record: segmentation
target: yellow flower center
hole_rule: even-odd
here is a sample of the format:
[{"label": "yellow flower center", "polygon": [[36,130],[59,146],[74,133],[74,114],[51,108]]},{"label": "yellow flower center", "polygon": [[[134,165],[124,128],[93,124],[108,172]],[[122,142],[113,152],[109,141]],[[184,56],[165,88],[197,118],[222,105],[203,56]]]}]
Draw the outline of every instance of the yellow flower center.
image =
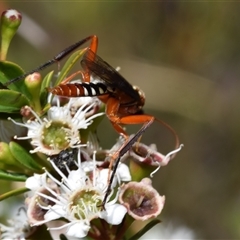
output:
[{"label": "yellow flower center", "polygon": [[78,192],[73,196],[72,203],[70,207],[73,212],[76,219],[83,219],[90,218],[90,219],[94,218],[96,213],[100,211],[101,207],[102,200],[101,200],[98,192],[94,190],[85,189]]},{"label": "yellow flower center", "polygon": [[69,141],[68,141],[70,134],[70,127],[66,124],[61,123],[63,122],[51,122],[51,123],[46,125],[43,130],[42,138],[43,140],[42,141],[46,148],[47,147],[48,147],[52,149],[57,149],[62,150],[67,148],[69,144]]}]

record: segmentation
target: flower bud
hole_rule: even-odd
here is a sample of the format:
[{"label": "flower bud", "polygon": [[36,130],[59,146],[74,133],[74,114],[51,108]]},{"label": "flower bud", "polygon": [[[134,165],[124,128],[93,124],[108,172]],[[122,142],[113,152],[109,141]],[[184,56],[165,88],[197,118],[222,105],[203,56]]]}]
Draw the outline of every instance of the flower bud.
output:
[{"label": "flower bud", "polygon": [[42,79],[40,73],[36,72],[35,73],[28,75],[25,79],[25,83],[32,97],[32,105],[33,109],[37,112],[39,112],[41,111],[40,96],[39,97],[40,93]]},{"label": "flower bud", "polygon": [[1,51],[0,60],[5,60],[7,55],[8,50],[10,43],[18,28],[21,23],[22,16],[21,15],[18,11],[11,9],[4,11],[1,16],[1,35],[2,39],[1,44]]}]

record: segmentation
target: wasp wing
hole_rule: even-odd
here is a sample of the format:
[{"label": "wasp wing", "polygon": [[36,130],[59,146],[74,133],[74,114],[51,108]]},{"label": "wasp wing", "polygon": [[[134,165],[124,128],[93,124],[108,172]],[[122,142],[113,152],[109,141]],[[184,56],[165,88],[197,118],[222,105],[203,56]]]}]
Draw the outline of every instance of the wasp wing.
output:
[{"label": "wasp wing", "polygon": [[106,83],[106,85],[113,89],[113,93],[114,95],[114,90],[119,93],[119,91],[124,93],[133,99],[139,102],[140,98],[138,91],[134,89],[132,85],[122,76],[111,66],[100,57],[90,50],[88,50],[84,55],[81,64],[84,70],[88,70],[92,73],[94,74]]}]

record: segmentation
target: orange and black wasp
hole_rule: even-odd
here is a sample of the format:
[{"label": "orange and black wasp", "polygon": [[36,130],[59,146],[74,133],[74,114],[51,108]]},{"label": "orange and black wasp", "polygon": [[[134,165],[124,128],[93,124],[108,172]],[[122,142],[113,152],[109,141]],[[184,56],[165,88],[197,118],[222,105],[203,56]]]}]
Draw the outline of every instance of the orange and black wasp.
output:
[{"label": "orange and black wasp", "polygon": [[[39,71],[47,67],[56,62],[61,61],[64,57],[88,41],[91,41],[90,46],[86,48],[81,61],[82,70],[76,72],[63,81],[61,84],[53,88],[48,89],[48,91],[56,95],[67,97],[75,97],[96,96],[106,105],[106,115],[117,132],[125,138],[125,142],[120,148],[112,157],[109,168],[114,170],[109,178],[109,183],[103,203],[104,205],[111,190],[111,185],[119,162],[121,158],[141,136],[143,133],[155,120],[159,122],[169,129],[174,134],[176,141],[176,149],[179,145],[178,137],[174,130],[167,124],[151,115],[144,114],[142,110],[145,100],[144,93],[137,87],[132,85],[115,69],[96,54],[98,43],[98,36],[92,35],[70,46],[58,54],[52,59],[33,70],[23,75],[9,81],[6,85],[8,85],[23,78],[34,72]],[[130,124],[143,124],[140,130],[130,139],[126,131],[124,130],[123,125],[128,125]],[[75,76],[81,74],[82,82],[69,83]],[[91,76],[95,80],[91,82]]]}]

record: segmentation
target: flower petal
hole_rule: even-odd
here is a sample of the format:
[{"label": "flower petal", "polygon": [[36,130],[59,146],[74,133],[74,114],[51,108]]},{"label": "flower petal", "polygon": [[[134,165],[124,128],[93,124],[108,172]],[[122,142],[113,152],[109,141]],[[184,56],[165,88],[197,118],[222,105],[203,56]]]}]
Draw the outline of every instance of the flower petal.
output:
[{"label": "flower petal", "polygon": [[31,177],[28,178],[25,183],[25,187],[31,190],[35,190],[41,187],[46,181],[46,173],[42,174],[35,174]]},{"label": "flower petal", "polygon": [[61,217],[64,217],[66,214],[66,210],[63,209],[63,206],[61,206],[57,204],[53,205],[55,206],[52,206],[44,216],[44,219],[49,221],[57,219]]},{"label": "flower petal", "polygon": [[118,168],[117,171],[117,172],[119,176],[121,181],[131,181],[131,175],[129,169],[129,167],[125,164],[121,163]]},{"label": "flower petal", "polygon": [[74,237],[81,238],[85,237],[88,233],[88,232],[90,229],[90,224],[88,222],[84,221],[79,221],[74,223],[70,226],[69,226],[66,232],[67,235],[70,236]]},{"label": "flower petal", "polygon": [[116,204],[108,206],[107,203],[105,206],[106,210],[101,212],[99,217],[105,220],[110,224],[115,225],[117,225],[121,223],[127,211],[126,207],[122,206],[124,205]]}]

